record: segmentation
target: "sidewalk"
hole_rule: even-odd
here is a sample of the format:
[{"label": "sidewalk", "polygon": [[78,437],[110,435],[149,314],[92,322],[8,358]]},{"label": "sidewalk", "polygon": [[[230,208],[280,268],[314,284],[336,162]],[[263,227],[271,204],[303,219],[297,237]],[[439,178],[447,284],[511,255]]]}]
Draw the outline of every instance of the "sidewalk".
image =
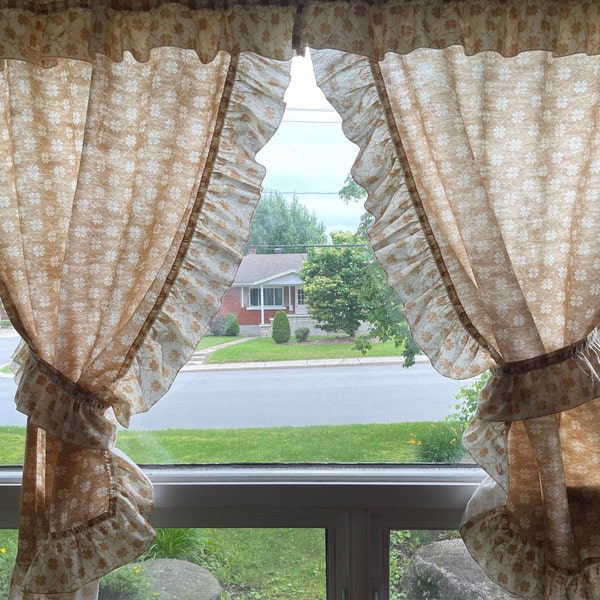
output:
[{"label": "sidewalk", "polygon": [[[205,362],[208,355],[214,351],[227,346],[244,342],[253,338],[244,337],[205,349],[195,353],[187,364],[182,368],[181,372],[205,371],[210,370],[256,370],[271,369],[346,366],[366,366],[383,365],[402,366],[404,358],[399,356],[387,357],[376,357],[362,356],[354,358],[290,360],[282,361],[238,362],[209,364]],[[417,363],[428,363],[429,359],[421,354],[415,358]]]},{"label": "sidewalk", "polygon": [[[189,362],[180,371],[187,372],[217,370],[225,371],[230,370],[258,370],[292,368],[307,368],[341,366],[402,366],[404,360],[401,356],[385,357],[379,357],[361,356],[353,358],[327,359],[310,359],[300,360],[220,363],[210,364],[205,362],[208,356],[214,351],[224,347],[245,342],[254,338],[248,337],[241,337],[234,340],[195,352]],[[8,328],[0,328],[0,337],[17,337],[18,335],[14,329]],[[429,359],[421,354],[415,358],[417,363],[428,363]],[[0,377],[13,377],[13,375],[0,373]]]}]

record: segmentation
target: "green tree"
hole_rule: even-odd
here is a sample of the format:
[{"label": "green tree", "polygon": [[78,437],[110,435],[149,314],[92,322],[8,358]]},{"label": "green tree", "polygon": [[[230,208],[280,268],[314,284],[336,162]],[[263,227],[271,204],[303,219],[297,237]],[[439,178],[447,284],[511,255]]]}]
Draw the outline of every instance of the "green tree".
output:
[{"label": "green tree", "polygon": [[347,203],[351,201],[357,201],[365,199],[367,195],[367,191],[355,182],[351,175],[348,175],[345,180],[342,189],[338,192],[338,196]]},{"label": "green tree", "polygon": [[362,321],[369,320],[370,306],[366,303],[362,284],[373,265],[373,256],[362,244],[357,235],[347,232],[332,232],[331,237],[334,245],[326,248],[309,248],[307,259],[302,268],[302,276],[310,316],[316,320],[320,328],[326,331],[343,331],[353,338]]},{"label": "green tree", "polygon": [[362,283],[363,302],[369,307],[369,328],[368,333],[356,340],[356,346],[364,355],[369,350],[373,339],[385,341],[393,340],[396,347],[401,348],[404,359],[403,367],[412,366],[415,362],[415,356],[421,352],[412,337],[407,323],[401,311],[402,304],[400,299],[387,283],[387,278],[383,269],[376,260],[368,240],[367,230],[375,218],[369,213],[365,212],[361,217],[359,226],[356,235],[357,239],[365,243],[372,255],[372,266]]},{"label": "green tree", "polygon": [[[327,244],[326,226],[295,197],[289,202],[278,192],[268,192],[261,197],[253,216],[251,223],[248,245],[266,245],[281,246],[284,253],[299,252],[305,252],[305,245]],[[271,248],[260,252],[271,253],[275,250]]]}]

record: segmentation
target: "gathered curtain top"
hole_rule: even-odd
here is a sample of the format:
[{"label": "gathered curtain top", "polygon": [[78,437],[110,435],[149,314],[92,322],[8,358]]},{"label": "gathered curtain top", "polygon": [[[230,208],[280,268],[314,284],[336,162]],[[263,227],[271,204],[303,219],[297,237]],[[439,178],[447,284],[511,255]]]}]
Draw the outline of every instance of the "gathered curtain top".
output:
[{"label": "gathered curtain top", "polygon": [[600,30],[594,24],[600,20],[600,6],[597,2],[542,0],[455,0],[232,0],[228,2],[209,0],[125,0],[108,2],[100,0],[1,0],[0,8],[0,59],[17,59],[51,67],[57,58],[70,58],[91,62],[97,53],[119,62],[127,51],[138,61],[146,62],[154,48],[170,46],[194,50],[203,62],[210,62],[221,50],[233,55],[248,51],[277,60],[286,60],[307,46],[317,49],[330,48],[379,59],[389,52],[404,54],[421,47],[438,48],[461,45],[468,55],[490,50],[509,57],[529,50],[547,50],[558,56],[585,53],[591,55],[600,53]]}]

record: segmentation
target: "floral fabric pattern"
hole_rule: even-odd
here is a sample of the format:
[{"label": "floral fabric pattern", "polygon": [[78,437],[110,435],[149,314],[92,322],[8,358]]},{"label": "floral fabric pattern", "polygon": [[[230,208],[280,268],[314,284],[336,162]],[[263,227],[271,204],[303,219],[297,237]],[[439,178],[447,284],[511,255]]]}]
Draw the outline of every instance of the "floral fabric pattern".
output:
[{"label": "floral fabric pattern", "polygon": [[[598,323],[600,315],[598,72],[600,68],[600,4],[587,1],[521,0],[235,0],[222,6],[207,0],[105,2],[0,0],[0,228],[0,295],[25,342],[17,354],[17,408],[29,416],[23,486],[20,549],[10,600],[87,600],[97,596],[96,578],[138,555],[153,537],[147,519],[152,502],[151,486],[137,468],[114,450],[116,426],[154,405],[194,349],[233,277],[264,172],[252,159],[280,121],[289,57],[307,45],[319,49],[316,64],[320,83],[343,117],[346,134],[362,148],[353,175],[369,192],[367,207],[376,217],[371,240],[393,288],[401,295],[414,337],[441,373],[461,379],[494,369],[464,443],[490,476],[470,502],[461,531],[469,548],[495,580],[521,597],[578,600],[598,599],[600,548],[597,541],[598,463]],[[64,498],[86,498],[65,507]]]},{"label": "floral fabric pattern", "polygon": [[[460,47],[441,50],[419,49],[405,56],[389,53],[380,63],[331,51],[316,52],[317,79],[344,119],[346,133],[363,151],[353,170],[354,178],[370,192],[366,206],[377,218],[370,231],[371,242],[391,284],[403,300],[414,337],[441,373],[460,379],[490,367],[493,374],[482,394],[476,417],[463,438],[467,449],[492,478],[470,500],[461,530],[470,551],[498,583],[521,598],[587,600],[598,597],[593,564],[600,560],[599,531],[592,525],[600,496],[600,485],[588,465],[600,461],[592,440],[598,440],[599,341],[595,332],[600,306],[598,291],[600,209],[594,199],[600,194],[600,171],[597,109],[599,58],[579,55],[557,58],[546,52],[527,52],[511,60],[487,51],[468,57]],[[372,121],[365,128],[364,115]]]},{"label": "floral fabric pattern", "polygon": [[154,535],[147,521],[152,503],[152,486],[135,465],[114,451],[117,423],[127,426],[131,415],[147,410],[162,396],[191,354],[219,307],[220,299],[233,280],[265,170],[252,160],[281,119],[289,65],[250,55],[219,54],[204,66],[193,51],[161,47],[143,64],[127,54],[117,63],[99,54],[91,64],[63,58],[49,69],[21,61],[7,61],[1,77],[0,135],[4,162],[0,175],[0,210],[4,233],[0,241],[0,278],[4,302],[24,341],[15,358],[18,409],[28,415],[27,458],[24,469],[20,548],[10,599],[38,600],[47,597],[71,599],[96,596],[94,579],[142,554]]},{"label": "floral fabric pattern", "polygon": [[540,0],[533,1],[505,0],[460,0],[449,2],[442,0],[423,0],[374,2],[367,0],[336,0],[330,1],[308,0],[302,14],[302,41],[313,49],[334,49],[382,60],[387,53],[407,54],[418,48],[433,48],[440,49],[455,45],[463,47],[467,56],[489,50],[511,58],[524,51],[547,50],[557,57],[579,53],[594,55],[600,52],[597,24],[600,17],[600,7],[596,2]]}]

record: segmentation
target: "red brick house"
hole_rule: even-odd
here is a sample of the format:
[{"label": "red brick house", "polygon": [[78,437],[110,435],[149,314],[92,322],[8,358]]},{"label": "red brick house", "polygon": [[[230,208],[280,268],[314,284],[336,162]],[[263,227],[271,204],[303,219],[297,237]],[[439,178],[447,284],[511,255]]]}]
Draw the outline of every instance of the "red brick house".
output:
[{"label": "red brick house", "polygon": [[289,315],[307,315],[304,295],[300,273],[301,266],[306,258],[306,254],[258,254],[251,252],[243,258],[232,286],[224,296],[220,315],[231,313],[236,315],[240,325],[254,325],[269,324],[277,310],[283,310]]}]

